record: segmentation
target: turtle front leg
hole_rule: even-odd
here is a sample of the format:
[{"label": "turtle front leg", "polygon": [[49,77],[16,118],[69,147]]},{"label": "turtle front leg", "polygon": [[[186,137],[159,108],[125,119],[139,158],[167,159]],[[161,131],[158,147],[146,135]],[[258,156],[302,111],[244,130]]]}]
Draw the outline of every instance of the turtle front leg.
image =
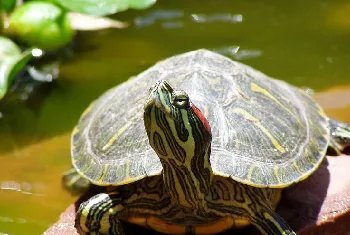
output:
[{"label": "turtle front leg", "polygon": [[344,150],[346,148],[350,146],[350,125],[333,119],[329,118],[330,131],[330,135],[331,135],[329,147],[333,150],[334,150],[337,155],[340,155]]},{"label": "turtle front leg", "polygon": [[80,233],[85,234],[103,234],[120,235],[124,235],[124,234],[120,220],[118,218],[118,214],[124,209],[121,198],[118,196],[117,192],[112,192],[110,193],[102,193],[98,194],[91,198],[87,201],[80,204],[79,210],[77,212],[75,221],[76,227]]},{"label": "turtle front leg", "polygon": [[81,204],[76,214],[75,226],[81,234],[99,234],[120,235],[124,234],[121,221],[132,221],[133,219],[139,221],[138,224],[148,228],[147,219],[150,216],[159,217],[161,214],[166,213],[174,207],[163,185],[162,178],[161,176],[155,176],[146,178],[140,181],[121,186],[107,188],[106,192],[95,195]]},{"label": "turtle front leg", "polygon": [[[263,235],[296,235],[292,228],[286,223],[282,217],[277,214],[274,210],[280,200],[282,189],[264,188],[258,188],[240,183],[228,178],[216,178],[214,183],[211,189],[211,193],[207,199],[207,207],[209,211],[223,217],[231,217],[233,221],[233,226],[240,227],[248,224],[238,225],[240,224],[235,222],[241,219],[246,219],[260,231]],[[227,193],[221,195],[216,192],[222,192],[223,187]]]}]

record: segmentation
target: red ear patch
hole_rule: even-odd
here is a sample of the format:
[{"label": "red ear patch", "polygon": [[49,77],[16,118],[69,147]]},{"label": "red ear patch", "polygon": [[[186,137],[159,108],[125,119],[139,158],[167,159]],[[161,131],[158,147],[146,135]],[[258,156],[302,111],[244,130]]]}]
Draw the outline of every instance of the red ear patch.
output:
[{"label": "red ear patch", "polygon": [[200,120],[201,120],[204,126],[208,133],[209,132],[211,135],[211,128],[208,121],[207,120],[200,110],[193,104],[191,104],[191,107],[192,109]]}]

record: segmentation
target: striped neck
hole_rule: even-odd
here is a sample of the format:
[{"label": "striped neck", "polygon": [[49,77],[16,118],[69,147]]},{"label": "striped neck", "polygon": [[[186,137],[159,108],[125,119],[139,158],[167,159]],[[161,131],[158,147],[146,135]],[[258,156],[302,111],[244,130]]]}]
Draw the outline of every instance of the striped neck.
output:
[{"label": "striped neck", "polygon": [[202,208],[205,196],[209,193],[210,186],[212,181],[212,170],[210,164],[210,152],[211,136],[210,127],[207,121],[200,111],[188,100],[188,105],[186,100],[181,100],[181,106],[174,104],[174,99],[176,99],[176,95],[169,85],[165,84],[161,89],[157,89],[151,93],[151,97],[145,107],[144,121],[150,144],[159,157],[163,167],[163,177],[165,186],[171,198],[178,204],[183,207],[190,208],[194,210]]}]

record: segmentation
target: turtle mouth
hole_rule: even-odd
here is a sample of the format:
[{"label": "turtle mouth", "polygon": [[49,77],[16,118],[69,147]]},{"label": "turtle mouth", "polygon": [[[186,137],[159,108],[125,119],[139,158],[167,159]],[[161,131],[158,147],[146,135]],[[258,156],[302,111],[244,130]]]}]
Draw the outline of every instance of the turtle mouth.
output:
[{"label": "turtle mouth", "polygon": [[144,110],[150,109],[152,106],[156,106],[156,99],[154,98],[152,94],[150,94],[146,101],[144,105]]},{"label": "turtle mouth", "polygon": [[150,88],[149,92],[149,96],[146,101],[144,107],[145,111],[151,108],[151,107],[155,107],[159,109],[168,116],[172,118],[171,111],[172,106],[171,101],[171,97],[173,90],[173,89],[166,81],[162,80],[159,80],[155,85]]},{"label": "turtle mouth", "polygon": [[151,93],[147,100],[144,106],[144,111],[147,112],[155,108],[159,110],[167,116],[171,118],[173,118],[173,116],[171,114],[171,108],[163,105],[161,101],[156,95],[152,94]]}]

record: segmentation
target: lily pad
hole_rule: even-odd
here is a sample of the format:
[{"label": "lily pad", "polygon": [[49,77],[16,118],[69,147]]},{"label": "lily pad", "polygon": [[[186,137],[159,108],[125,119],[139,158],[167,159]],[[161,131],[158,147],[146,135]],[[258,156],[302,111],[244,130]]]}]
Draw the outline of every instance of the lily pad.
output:
[{"label": "lily pad", "polygon": [[20,49],[19,48],[14,42],[9,39],[5,37],[1,37],[0,35],[0,61],[4,60],[6,58],[16,57],[20,55],[21,53]]},{"label": "lily pad", "polygon": [[57,3],[65,8],[70,11],[77,12],[90,15],[100,15],[100,16],[113,14],[119,12],[124,11],[130,8],[135,9],[144,9],[154,4],[157,0],[50,0],[53,2]]},{"label": "lily pad", "polygon": [[26,51],[22,53],[16,44],[11,41],[11,40],[4,37],[0,37],[0,100],[4,97],[9,87],[12,83],[17,73],[19,73],[24,67],[32,57],[31,51]]},{"label": "lily pad", "polygon": [[129,8],[133,9],[142,10],[147,8],[153,5],[154,3],[155,5],[156,0],[130,0],[128,1],[129,5]]},{"label": "lily pad", "polygon": [[27,44],[33,46],[46,50],[55,50],[65,45],[71,41],[73,37],[73,32],[67,12],[51,2],[32,1],[30,2],[26,2],[14,10],[10,16],[8,22],[8,26],[6,29],[7,34],[14,37]]}]

